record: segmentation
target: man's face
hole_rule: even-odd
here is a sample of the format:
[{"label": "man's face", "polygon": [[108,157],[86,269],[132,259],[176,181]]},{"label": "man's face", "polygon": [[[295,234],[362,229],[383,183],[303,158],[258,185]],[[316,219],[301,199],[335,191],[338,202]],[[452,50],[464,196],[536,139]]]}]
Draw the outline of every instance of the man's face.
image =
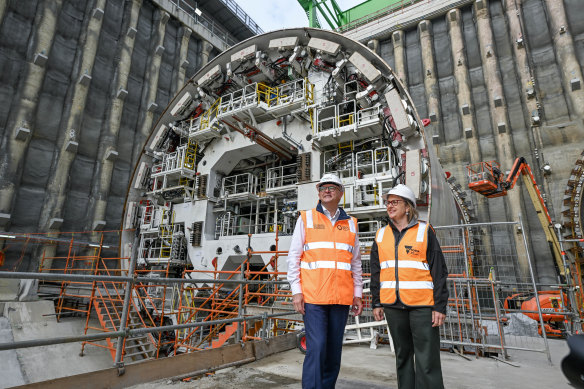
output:
[{"label": "man's face", "polygon": [[320,185],[318,189],[318,195],[319,199],[324,206],[338,206],[338,204],[343,195],[343,192],[340,186],[332,183],[325,183]]}]

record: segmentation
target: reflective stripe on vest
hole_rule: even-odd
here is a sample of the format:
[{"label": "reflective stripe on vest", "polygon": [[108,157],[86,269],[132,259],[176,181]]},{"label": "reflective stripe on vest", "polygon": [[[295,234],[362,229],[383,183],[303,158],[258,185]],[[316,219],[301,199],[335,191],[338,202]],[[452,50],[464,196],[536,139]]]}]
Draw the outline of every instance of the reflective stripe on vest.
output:
[{"label": "reflective stripe on vest", "polygon": [[398,293],[401,302],[409,306],[430,306],[434,305],[433,294],[433,283],[426,257],[427,251],[427,234],[428,224],[421,222],[405,231],[396,249],[394,231],[388,226],[379,230],[376,235],[380,266],[380,278],[381,288],[380,292],[381,304],[392,304],[396,302]]},{"label": "reflective stripe on vest", "polygon": [[351,271],[351,264],[347,263],[332,261],[316,261],[314,262],[301,262],[301,268],[310,270],[319,269],[335,269],[346,270]]},{"label": "reflective stripe on vest", "polygon": [[305,228],[305,240],[300,264],[301,276],[301,283],[305,301],[314,304],[332,304],[351,305],[353,300],[354,289],[351,269],[351,265],[356,237],[356,219],[352,218],[338,221],[333,225],[329,219],[322,213],[313,208],[312,210],[302,211],[301,215]]},{"label": "reflective stripe on vest", "polygon": [[[400,281],[399,286],[400,290],[403,289],[428,289],[433,290],[433,282],[429,281]],[[382,281],[381,284],[381,289],[396,289],[396,281]]]},{"label": "reflective stripe on vest", "polygon": [[[423,270],[428,270],[429,272],[429,266],[427,262],[423,262],[413,261],[401,260],[403,261],[399,261],[399,268],[411,268]],[[391,268],[395,268],[395,263],[394,259],[389,261],[385,261],[381,262],[381,269]]]},{"label": "reflective stripe on vest", "polygon": [[304,251],[306,251],[316,249],[324,249],[322,248],[331,249],[338,249],[347,251],[351,253],[352,253],[354,248],[353,245],[345,244],[347,243],[324,242],[313,242],[309,243],[304,244]]}]

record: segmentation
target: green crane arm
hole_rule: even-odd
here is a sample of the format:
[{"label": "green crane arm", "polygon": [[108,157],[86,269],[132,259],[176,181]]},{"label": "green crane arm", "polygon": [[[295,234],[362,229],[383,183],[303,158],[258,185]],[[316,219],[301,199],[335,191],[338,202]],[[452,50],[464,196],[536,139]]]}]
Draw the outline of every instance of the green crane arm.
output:
[{"label": "green crane arm", "polygon": [[317,28],[321,28],[317,15],[317,11],[325,20],[331,29],[335,29],[347,23],[346,22],[345,16],[335,0],[298,0],[299,3],[303,8],[306,13],[309,20],[309,27]]}]

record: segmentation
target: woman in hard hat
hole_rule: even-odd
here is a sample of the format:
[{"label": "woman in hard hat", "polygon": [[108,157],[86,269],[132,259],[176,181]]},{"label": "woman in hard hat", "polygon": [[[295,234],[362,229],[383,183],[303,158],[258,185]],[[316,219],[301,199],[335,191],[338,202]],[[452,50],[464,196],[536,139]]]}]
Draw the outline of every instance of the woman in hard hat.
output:
[{"label": "woman in hard hat", "polygon": [[403,389],[444,388],[440,360],[439,326],[444,323],[448,296],[446,281],[448,273],[444,257],[434,232],[427,222],[418,221],[415,195],[407,186],[400,184],[389,190],[383,197],[390,220],[388,225],[378,230],[371,251],[371,289],[374,316],[376,320],[383,320],[384,311],[395,347],[398,387]]}]

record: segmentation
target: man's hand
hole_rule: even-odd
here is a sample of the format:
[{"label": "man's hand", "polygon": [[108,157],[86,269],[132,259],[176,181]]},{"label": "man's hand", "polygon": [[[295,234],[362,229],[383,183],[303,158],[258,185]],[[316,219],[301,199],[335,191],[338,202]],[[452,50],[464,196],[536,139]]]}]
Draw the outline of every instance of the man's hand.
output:
[{"label": "man's hand", "polygon": [[432,327],[436,327],[440,326],[444,323],[446,315],[442,313],[436,311],[432,311]]},{"label": "man's hand", "polygon": [[373,315],[376,321],[383,321],[384,319],[384,313],[383,308],[374,308],[373,311]]},{"label": "man's hand", "polygon": [[351,312],[352,312],[354,316],[358,316],[362,313],[363,307],[362,299],[359,297],[354,297],[353,300],[352,308]]},{"label": "man's hand", "polygon": [[293,294],[293,303],[294,309],[298,312],[303,315],[305,314],[303,293]]}]

